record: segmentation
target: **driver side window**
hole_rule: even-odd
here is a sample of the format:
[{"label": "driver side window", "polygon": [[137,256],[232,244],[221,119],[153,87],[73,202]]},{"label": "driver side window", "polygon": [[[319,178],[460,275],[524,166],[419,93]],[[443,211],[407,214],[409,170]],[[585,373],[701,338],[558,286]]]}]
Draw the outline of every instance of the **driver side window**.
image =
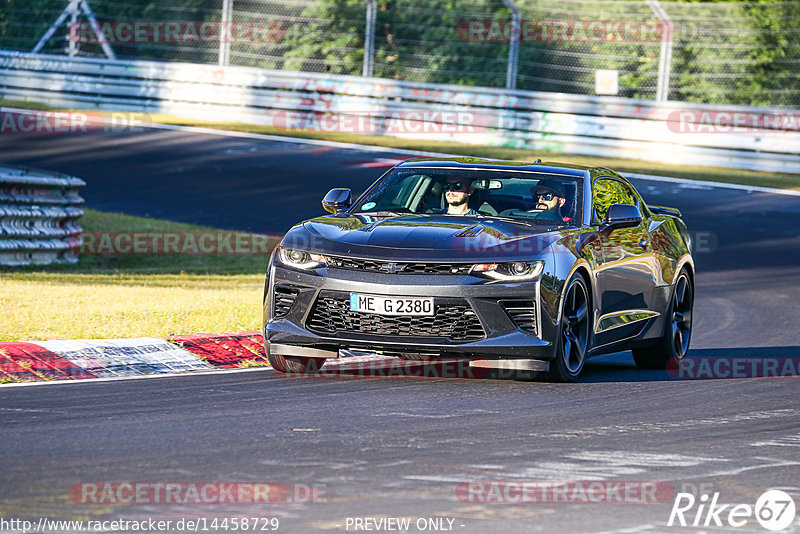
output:
[{"label": "driver side window", "polygon": [[637,201],[635,196],[631,190],[623,183],[613,179],[607,178],[601,178],[594,181],[594,192],[593,205],[596,216],[596,221],[601,223],[605,218],[609,207],[613,204],[627,204],[636,205]]}]

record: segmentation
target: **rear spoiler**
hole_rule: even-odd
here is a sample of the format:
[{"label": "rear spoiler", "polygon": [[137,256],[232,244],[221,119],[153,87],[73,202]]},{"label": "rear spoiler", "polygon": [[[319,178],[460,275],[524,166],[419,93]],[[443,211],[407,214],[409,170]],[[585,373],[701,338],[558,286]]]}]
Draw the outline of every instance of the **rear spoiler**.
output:
[{"label": "rear spoiler", "polygon": [[678,209],[669,207],[648,205],[647,206],[652,213],[660,215],[665,215],[675,217],[681,217],[681,213]]}]

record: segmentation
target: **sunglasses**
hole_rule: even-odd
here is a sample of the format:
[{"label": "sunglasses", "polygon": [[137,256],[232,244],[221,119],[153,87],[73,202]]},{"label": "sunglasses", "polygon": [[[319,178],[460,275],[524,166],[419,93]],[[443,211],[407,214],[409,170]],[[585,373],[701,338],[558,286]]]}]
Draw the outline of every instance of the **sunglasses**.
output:
[{"label": "sunglasses", "polygon": [[548,202],[552,200],[558,196],[555,193],[551,192],[547,192],[545,193],[537,193],[536,196],[541,199]]},{"label": "sunglasses", "polygon": [[444,184],[444,189],[447,191],[466,191],[468,186],[462,182],[449,182]]}]

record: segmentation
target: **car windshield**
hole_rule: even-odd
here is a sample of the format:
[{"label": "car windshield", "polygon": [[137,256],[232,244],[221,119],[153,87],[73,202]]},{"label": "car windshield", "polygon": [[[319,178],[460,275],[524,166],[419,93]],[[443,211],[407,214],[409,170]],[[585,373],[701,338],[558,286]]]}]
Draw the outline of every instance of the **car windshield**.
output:
[{"label": "car windshield", "polygon": [[467,210],[466,216],[483,217],[495,216],[519,219],[529,223],[553,226],[579,226],[582,219],[583,176],[510,170],[402,167],[394,170],[357,201],[350,212],[369,215],[426,214],[459,214]]}]

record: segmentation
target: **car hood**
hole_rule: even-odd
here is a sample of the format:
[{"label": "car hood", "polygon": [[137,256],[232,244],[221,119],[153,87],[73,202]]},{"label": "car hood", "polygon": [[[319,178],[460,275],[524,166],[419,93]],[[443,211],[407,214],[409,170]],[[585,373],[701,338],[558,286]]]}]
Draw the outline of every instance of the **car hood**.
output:
[{"label": "car hood", "polygon": [[457,261],[476,256],[488,261],[493,259],[518,258],[522,255],[529,257],[549,253],[553,245],[563,234],[548,227],[539,227],[506,219],[489,217],[481,218],[444,215],[407,215],[385,218],[373,218],[360,215],[331,215],[310,220],[292,229],[284,239],[284,245],[322,253],[411,260],[427,259],[441,261]]}]

